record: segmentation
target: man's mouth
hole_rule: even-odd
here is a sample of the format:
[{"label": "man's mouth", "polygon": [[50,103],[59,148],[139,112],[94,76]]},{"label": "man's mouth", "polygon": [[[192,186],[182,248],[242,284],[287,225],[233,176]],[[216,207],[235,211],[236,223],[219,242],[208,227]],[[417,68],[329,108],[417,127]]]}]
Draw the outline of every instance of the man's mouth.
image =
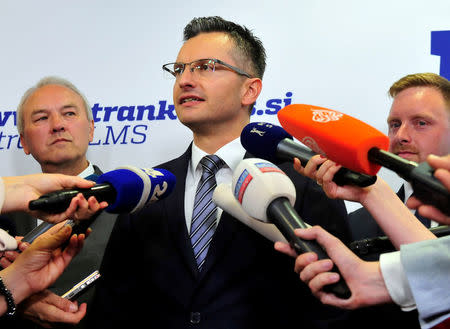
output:
[{"label": "man's mouth", "polygon": [[57,144],[61,142],[69,142],[69,140],[62,138],[60,138],[55,140],[51,143],[52,145]]},{"label": "man's mouth", "polygon": [[182,104],[190,102],[197,102],[204,101],[204,99],[198,97],[190,96],[188,97],[184,97],[180,99],[180,104]]}]

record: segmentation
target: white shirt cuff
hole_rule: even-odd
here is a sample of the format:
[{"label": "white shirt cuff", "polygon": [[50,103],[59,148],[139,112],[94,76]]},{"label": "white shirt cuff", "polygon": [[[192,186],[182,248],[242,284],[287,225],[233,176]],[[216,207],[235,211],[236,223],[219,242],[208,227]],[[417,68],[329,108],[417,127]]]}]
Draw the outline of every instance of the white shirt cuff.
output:
[{"label": "white shirt cuff", "polygon": [[404,272],[400,257],[400,251],[395,252],[380,254],[380,267],[383,278],[389,293],[393,301],[400,306],[403,311],[410,311],[416,308],[415,301],[406,276]]}]

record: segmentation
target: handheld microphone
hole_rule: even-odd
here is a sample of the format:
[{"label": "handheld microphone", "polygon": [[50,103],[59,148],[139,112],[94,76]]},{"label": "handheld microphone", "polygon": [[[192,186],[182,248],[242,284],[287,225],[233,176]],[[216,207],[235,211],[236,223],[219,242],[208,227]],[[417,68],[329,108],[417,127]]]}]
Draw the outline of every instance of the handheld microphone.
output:
[{"label": "handheld microphone", "polygon": [[[356,254],[361,257],[366,257],[370,255],[377,255],[383,253],[391,252],[396,250],[394,246],[387,236],[381,236],[377,237],[369,238],[353,241],[348,245],[349,249],[353,251]],[[433,233],[438,238],[450,235],[450,226],[444,225],[430,228],[429,231]]]},{"label": "handheld microphone", "polygon": [[284,129],[310,148],[349,169],[371,175],[375,175],[382,166],[393,171],[412,184],[415,196],[423,202],[434,206],[450,216],[450,193],[441,182],[433,176],[434,170],[426,163],[418,164],[412,161],[407,160],[387,151],[389,144],[388,137],[373,127],[355,118],[340,112],[312,105],[300,104],[293,104],[285,107],[278,112],[278,118]]},{"label": "handheld microphone", "polygon": [[249,216],[244,210],[241,205],[234,196],[231,189],[231,184],[222,183],[215,188],[212,199],[215,204],[222,209],[230,214],[241,222],[254,230],[273,242],[279,241],[287,243],[288,242],[274,224],[262,222]]},{"label": "handheld microphone", "polygon": [[[266,160],[255,158],[241,160],[233,174],[232,186],[232,190],[236,199],[241,203],[243,209],[248,215],[264,222],[273,222],[295,250],[299,254],[307,252],[315,252],[319,259],[329,259],[327,255],[317,242],[301,239],[295,235],[294,230],[297,228],[308,228],[306,224],[293,207],[296,197],[295,186],[286,174],[280,169]],[[325,287],[325,290],[333,293],[340,298],[349,298],[351,293],[341,275],[340,281]],[[340,273],[335,265],[331,271]]]},{"label": "handheld microphone", "polygon": [[[293,161],[294,158],[298,158],[303,166],[313,157],[316,153],[298,143],[294,142],[292,136],[287,133],[283,128],[269,123],[259,122],[255,122],[247,125],[243,130],[241,134],[241,143],[246,150],[255,156],[276,163],[283,161]],[[333,181],[340,186],[351,184],[361,187],[366,187],[375,183],[377,177],[364,174],[353,171],[343,167],[334,175]]]},{"label": "handheld microphone", "polygon": [[[44,233],[52,227],[55,225],[44,221],[37,226],[29,232],[22,238],[21,242],[26,242],[31,244],[37,237]],[[98,181],[99,175],[93,174],[90,175],[84,178],[87,180],[90,180],[96,182]],[[62,210],[63,212],[68,206]],[[90,225],[91,220],[88,220]],[[72,222],[74,221],[69,221]]]},{"label": "handheld microphone", "polygon": [[167,170],[158,168],[142,169],[131,166],[123,166],[111,171],[100,175],[97,180],[97,185],[87,189],[70,189],[57,191],[46,194],[35,200],[30,201],[29,206],[29,210],[39,210],[51,213],[57,213],[62,212],[69,207],[71,201],[78,193],[82,193],[87,200],[92,195],[100,202],[105,201],[109,204],[105,211],[112,213],[124,213],[129,212],[133,213],[138,211],[146,205],[164,198],[170,194],[175,185],[175,176]]}]

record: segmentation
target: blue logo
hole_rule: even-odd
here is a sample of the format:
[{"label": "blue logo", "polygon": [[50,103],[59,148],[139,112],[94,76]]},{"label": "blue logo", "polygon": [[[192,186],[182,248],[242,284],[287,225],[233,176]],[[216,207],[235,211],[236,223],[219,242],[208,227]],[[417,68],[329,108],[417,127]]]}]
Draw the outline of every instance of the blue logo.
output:
[{"label": "blue logo", "polygon": [[444,77],[450,81],[450,31],[431,31],[431,54],[434,55],[440,56],[440,75]]}]

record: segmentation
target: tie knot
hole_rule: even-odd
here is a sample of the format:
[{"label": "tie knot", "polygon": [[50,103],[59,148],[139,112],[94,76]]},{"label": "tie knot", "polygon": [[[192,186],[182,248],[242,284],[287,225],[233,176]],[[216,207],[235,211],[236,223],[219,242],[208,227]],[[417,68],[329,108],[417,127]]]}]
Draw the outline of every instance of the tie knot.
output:
[{"label": "tie knot", "polygon": [[224,162],[221,158],[216,155],[206,155],[201,159],[200,164],[202,165],[204,173],[205,172],[207,172],[212,175],[216,175],[214,174],[225,164]]}]

